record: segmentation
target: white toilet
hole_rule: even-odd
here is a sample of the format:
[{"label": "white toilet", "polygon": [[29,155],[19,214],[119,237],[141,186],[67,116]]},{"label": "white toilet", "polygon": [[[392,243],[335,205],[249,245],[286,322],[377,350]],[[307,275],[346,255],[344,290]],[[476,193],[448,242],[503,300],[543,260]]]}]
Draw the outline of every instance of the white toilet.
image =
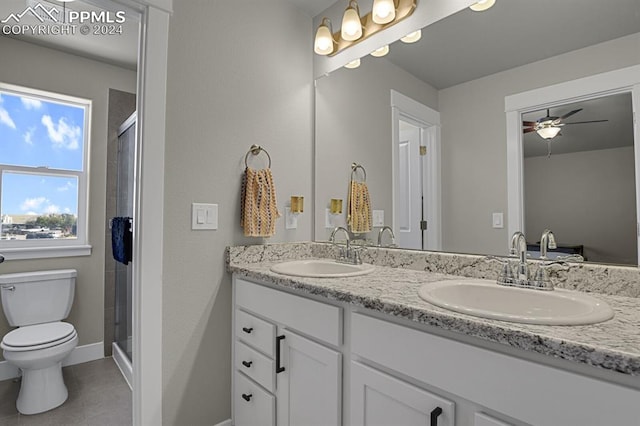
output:
[{"label": "white toilet", "polygon": [[62,376],[62,362],[77,345],[78,337],[73,325],[60,321],[68,316],[74,299],[77,272],[72,270],[43,271],[0,275],[0,292],[4,313],[10,325],[19,327],[6,334],[0,344],[6,361],[22,370],[22,382],[16,405],[19,412],[23,414],[35,414],[50,410],[64,403],[69,395]]}]

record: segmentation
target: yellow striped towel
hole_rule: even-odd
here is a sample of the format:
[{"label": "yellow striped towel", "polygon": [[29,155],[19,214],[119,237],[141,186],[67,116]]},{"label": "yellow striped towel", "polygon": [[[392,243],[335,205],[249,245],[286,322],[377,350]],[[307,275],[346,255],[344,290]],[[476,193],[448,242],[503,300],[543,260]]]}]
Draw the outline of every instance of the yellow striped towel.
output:
[{"label": "yellow striped towel", "polygon": [[276,192],[272,174],[270,169],[255,170],[247,167],[243,176],[242,183],[241,206],[241,226],[243,227],[245,236],[254,237],[269,237],[275,235],[275,224],[276,220],[280,215],[277,209],[276,196]]},{"label": "yellow striped towel", "polygon": [[351,181],[350,184],[347,211],[347,221],[350,231],[355,234],[362,233],[366,233],[371,231],[371,226],[372,222],[371,215],[371,205],[369,193],[366,183],[362,182]]}]

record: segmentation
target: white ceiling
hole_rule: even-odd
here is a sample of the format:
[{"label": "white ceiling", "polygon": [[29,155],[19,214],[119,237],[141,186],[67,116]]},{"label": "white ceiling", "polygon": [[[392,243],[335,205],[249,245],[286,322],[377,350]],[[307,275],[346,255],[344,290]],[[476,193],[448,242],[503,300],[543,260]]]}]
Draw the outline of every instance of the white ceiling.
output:
[{"label": "white ceiling", "polygon": [[[80,25],[77,26],[75,35],[28,35],[10,36],[15,38],[52,48],[76,54],[134,70],[136,69],[139,31],[139,22],[137,14],[130,10],[107,0],[79,0],[64,4],[66,10],[84,11],[119,10],[125,10],[125,21],[122,25],[122,34],[102,35],[91,34],[83,35],[79,32]],[[62,12],[63,3],[53,0],[0,0],[0,21],[5,19],[12,13],[22,13],[29,3],[36,4],[40,3],[48,9],[55,7]],[[20,24],[38,25],[42,23],[29,12],[20,19]],[[89,28],[93,31],[93,24],[89,23]]]}]

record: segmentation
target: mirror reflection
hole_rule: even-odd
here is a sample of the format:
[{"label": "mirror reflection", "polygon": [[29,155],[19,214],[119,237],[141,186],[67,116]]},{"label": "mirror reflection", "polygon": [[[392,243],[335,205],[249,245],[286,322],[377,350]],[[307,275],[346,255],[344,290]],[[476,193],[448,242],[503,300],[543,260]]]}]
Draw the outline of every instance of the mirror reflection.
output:
[{"label": "mirror reflection", "polygon": [[[391,226],[399,247],[468,253],[507,255],[510,236],[508,230],[505,96],[640,64],[640,4],[631,0],[615,0],[615,8],[574,2],[500,2],[482,14],[466,9],[422,30],[422,38],[414,44],[394,42],[387,57],[364,57],[357,69],[340,69],[316,81],[316,186],[315,239],[326,242],[333,228],[347,225],[346,213],[331,214],[331,199],[347,199],[350,165],[355,162],[366,168],[372,211],[372,232],[355,236],[375,246],[382,226]],[[631,92],[627,94],[570,103],[523,115],[523,120],[533,122],[548,116],[559,117],[577,109],[582,109],[565,119],[559,135],[549,143],[533,130],[523,135],[525,182],[524,194],[525,232],[531,256],[537,257],[536,245],[545,229],[552,229],[562,249],[581,252],[588,261],[637,264],[635,172]],[[615,152],[620,157],[625,152],[625,166],[616,167],[617,179],[601,166],[606,162],[617,164],[617,160],[600,157]],[[561,161],[570,161],[583,168],[582,176]],[[591,155],[600,167],[587,166],[583,159]],[[554,9],[552,17],[545,13],[545,4]],[[381,245],[392,244],[386,233]],[[544,200],[554,197],[551,208]],[[589,121],[594,123],[568,124]]]}]

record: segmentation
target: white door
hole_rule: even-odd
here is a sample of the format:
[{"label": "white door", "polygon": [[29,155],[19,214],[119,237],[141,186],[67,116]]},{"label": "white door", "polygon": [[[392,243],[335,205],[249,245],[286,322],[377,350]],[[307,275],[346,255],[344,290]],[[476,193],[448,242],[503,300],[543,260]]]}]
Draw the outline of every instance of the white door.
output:
[{"label": "white door", "polygon": [[422,173],[420,153],[421,129],[405,121],[400,120],[400,135],[396,149],[396,155],[397,163],[394,169],[396,174],[394,193],[396,198],[394,202],[396,206],[395,230],[398,247],[413,249],[423,249],[423,233],[421,229],[421,222],[423,218],[422,205]]},{"label": "white door", "polygon": [[280,364],[276,368],[280,367],[285,369],[277,374],[276,409],[276,422],[278,426],[329,426],[341,424],[342,375],[341,354],[289,331],[281,328],[277,334],[285,338],[278,341],[280,355]]},{"label": "white door", "polygon": [[454,426],[454,403],[430,393],[424,390],[356,362],[351,363],[351,426],[426,426]]}]

